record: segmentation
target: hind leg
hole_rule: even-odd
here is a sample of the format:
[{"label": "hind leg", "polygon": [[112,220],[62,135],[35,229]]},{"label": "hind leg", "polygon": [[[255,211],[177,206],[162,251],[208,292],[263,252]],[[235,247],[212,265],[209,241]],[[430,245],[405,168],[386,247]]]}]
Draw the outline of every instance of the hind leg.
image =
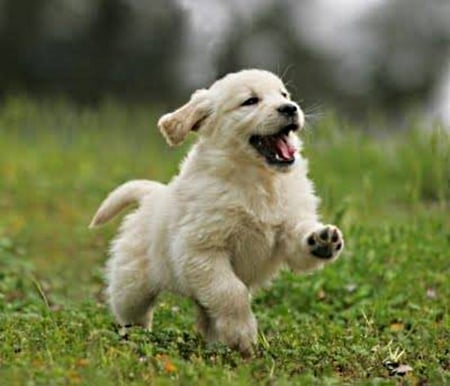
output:
[{"label": "hind leg", "polygon": [[109,288],[110,298],[109,300],[112,311],[118,322],[121,326],[126,326],[137,325],[149,330],[152,330],[153,311],[154,305],[157,295],[151,294],[137,294],[131,291],[120,289],[121,293],[117,294],[111,295],[114,291],[114,288]]},{"label": "hind leg", "polygon": [[148,274],[148,263],[144,257],[140,258],[134,257],[133,260],[125,258],[113,258],[108,265],[108,270],[109,284],[107,290],[109,301],[112,311],[120,325],[124,326],[133,325],[138,325],[151,330],[154,304],[159,292],[150,282]]},{"label": "hind leg", "polygon": [[196,328],[204,338],[207,341],[212,341],[216,340],[216,336],[217,334],[214,329],[214,325],[213,321],[209,315],[206,308],[202,306],[199,302],[196,302],[197,310]]}]

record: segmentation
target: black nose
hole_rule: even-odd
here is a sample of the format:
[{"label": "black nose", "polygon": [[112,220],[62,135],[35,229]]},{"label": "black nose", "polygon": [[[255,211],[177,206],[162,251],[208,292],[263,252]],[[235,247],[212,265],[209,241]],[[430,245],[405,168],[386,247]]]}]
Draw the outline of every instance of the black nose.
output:
[{"label": "black nose", "polygon": [[277,108],[277,111],[283,115],[290,117],[294,116],[297,112],[297,106],[293,104],[288,103],[282,105]]}]

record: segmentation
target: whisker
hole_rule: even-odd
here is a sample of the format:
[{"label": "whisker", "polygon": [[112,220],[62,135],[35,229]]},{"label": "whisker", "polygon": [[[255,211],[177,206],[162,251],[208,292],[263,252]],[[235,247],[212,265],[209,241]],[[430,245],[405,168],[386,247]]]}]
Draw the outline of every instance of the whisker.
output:
[{"label": "whisker", "polygon": [[304,111],[305,119],[308,124],[312,124],[315,123],[321,118],[325,115],[323,109],[322,105],[320,103],[316,103],[308,106],[304,108]]},{"label": "whisker", "polygon": [[304,110],[304,112],[308,114],[311,113],[315,113],[323,110],[323,105],[320,103],[316,103],[305,107]]},{"label": "whisker", "polygon": [[285,82],[285,86],[290,90],[291,90],[296,94],[298,93],[298,89],[295,83],[294,84],[292,80],[288,80],[290,81]]},{"label": "whisker", "polygon": [[285,84],[287,85],[290,81],[285,82],[284,77],[285,79],[285,77],[291,69],[292,69],[296,66],[292,63],[288,64],[283,72],[280,76],[280,77]]}]

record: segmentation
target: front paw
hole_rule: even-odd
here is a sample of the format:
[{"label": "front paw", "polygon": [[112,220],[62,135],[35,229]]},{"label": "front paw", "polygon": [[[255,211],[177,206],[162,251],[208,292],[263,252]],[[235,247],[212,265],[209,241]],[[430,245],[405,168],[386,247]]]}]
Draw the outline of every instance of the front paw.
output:
[{"label": "front paw", "polygon": [[253,351],[253,347],[256,343],[257,337],[257,323],[253,314],[249,314],[247,318],[242,318],[241,320],[231,319],[227,317],[217,319],[215,322],[215,329],[217,336],[217,340],[221,341],[226,344],[231,348],[237,350],[245,357],[251,356]]},{"label": "front paw", "polygon": [[306,242],[308,247],[311,254],[316,257],[322,259],[331,259],[336,257],[342,251],[344,244],[342,233],[338,228],[332,225],[327,225],[313,232],[306,238]]}]

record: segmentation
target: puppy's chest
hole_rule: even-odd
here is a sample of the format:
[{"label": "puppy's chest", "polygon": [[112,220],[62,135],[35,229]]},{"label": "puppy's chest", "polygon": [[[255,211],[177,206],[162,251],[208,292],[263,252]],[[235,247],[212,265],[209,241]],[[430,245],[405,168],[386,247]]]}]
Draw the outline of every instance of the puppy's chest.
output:
[{"label": "puppy's chest", "polygon": [[243,212],[238,215],[238,220],[235,224],[235,228],[230,236],[228,245],[232,264],[237,275],[248,285],[252,285],[257,284],[266,280],[275,272],[280,263],[278,254],[280,235],[283,228],[283,224],[282,220],[278,218],[265,219],[247,212]]},{"label": "puppy's chest", "polygon": [[282,225],[281,221],[266,221],[255,216],[247,214],[242,214],[237,217],[234,231],[231,237],[233,241],[232,244],[235,248],[249,253],[259,246],[264,247],[265,252],[271,251],[276,243],[277,237]]}]

